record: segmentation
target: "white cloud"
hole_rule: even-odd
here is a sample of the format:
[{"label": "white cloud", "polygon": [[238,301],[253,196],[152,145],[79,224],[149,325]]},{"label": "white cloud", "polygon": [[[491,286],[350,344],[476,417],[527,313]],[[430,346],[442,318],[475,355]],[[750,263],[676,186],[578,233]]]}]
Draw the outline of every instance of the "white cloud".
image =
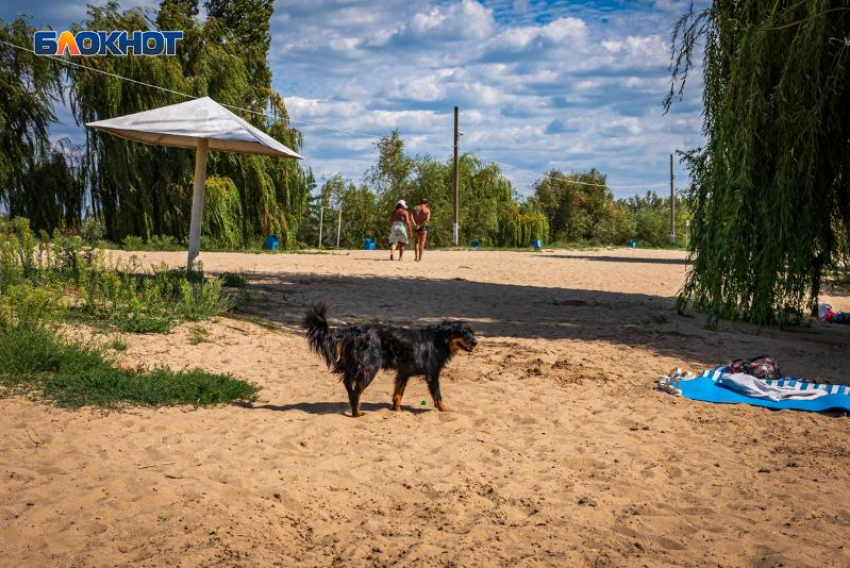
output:
[{"label": "white cloud", "polygon": [[[484,3],[471,0],[278,0],[272,23],[271,63],[275,85],[284,95],[290,116],[304,135],[305,166],[312,167],[318,176],[339,172],[358,181],[375,159],[375,138],[321,128],[304,122],[370,135],[385,135],[398,127],[412,153],[429,153],[441,159],[450,156],[453,105],[461,106],[462,150],[477,152],[482,159],[500,162],[521,193],[528,193],[530,183],[548,167],[571,169],[596,167],[608,174],[611,185],[665,180],[669,152],[701,144],[701,87],[697,75],[686,92],[686,100],[665,116],[660,105],[668,89],[669,33],[689,0],[656,0],[653,5],[601,10],[588,3],[546,3],[517,0]],[[2,3],[0,17],[11,20],[19,10],[35,13],[35,22],[48,22],[56,28],[67,28],[67,14],[82,15],[80,5],[70,0],[21,0],[15,10]],[[123,9],[131,5],[155,5],[159,0],[120,0]],[[54,130],[73,136],[73,123]],[[621,195],[634,190],[614,190]]]},{"label": "white cloud", "polygon": [[463,0],[459,3],[451,4],[444,6],[434,6],[424,12],[417,13],[413,18],[410,24],[410,30],[415,34],[420,36],[433,35],[440,37],[451,37],[477,39],[482,39],[487,37],[491,34],[495,24],[491,10],[473,0]]},{"label": "white cloud", "polygon": [[542,35],[554,41],[563,41],[569,39],[583,41],[587,33],[587,26],[581,19],[570,17],[558,19],[544,26],[541,31]]},{"label": "white cloud", "polygon": [[[286,41],[292,42],[296,59],[281,58],[275,71],[288,77],[277,85],[284,91],[298,96],[287,98],[291,115],[353,131],[383,135],[398,127],[411,152],[447,157],[450,151],[453,105],[461,106],[462,149],[475,151],[484,159],[503,163],[505,173],[517,183],[519,192],[528,192],[528,184],[549,167],[568,169],[596,167],[609,174],[611,184],[666,180],[662,167],[669,152],[700,141],[698,110],[676,110],[666,118],[660,108],[669,83],[666,68],[670,55],[663,33],[675,23],[675,16],[644,12],[606,14],[607,24],[586,11],[550,13],[541,18],[538,5],[513,6],[518,23],[509,24],[502,6],[498,24],[493,9],[469,0],[409,6],[370,4],[371,24],[361,27],[336,22],[321,35],[308,29],[299,32],[309,40],[299,44],[298,22],[287,22]],[[345,135],[305,126],[305,156],[318,172],[332,167],[357,180],[375,159],[374,139],[361,138],[352,146],[340,143]],[[689,104],[699,99],[699,92],[691,91]],[[356,3],[358,10],[367,10],[367,4]],[[324,18],[311,14],[317,25]],[[342,164],[360,164],[346,170]]]}]

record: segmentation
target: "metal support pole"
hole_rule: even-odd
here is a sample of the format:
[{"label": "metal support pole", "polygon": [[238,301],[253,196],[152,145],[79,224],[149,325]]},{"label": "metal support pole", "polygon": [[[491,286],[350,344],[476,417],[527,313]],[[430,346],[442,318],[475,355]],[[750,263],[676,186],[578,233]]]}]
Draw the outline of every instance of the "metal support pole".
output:
[{"label": "metal support pole", "polygon": [[322,247],[323,219],[323,213],[324,209],[323,205],[320,209],[319,231],[318,234],[318,248],[321,249]]},{"label": "metal support pole", "polygon": [[207,156],[209,144],[209,139],[199,139],[196,153],[195,168],[193,190],[193,197],[190,221],[190,227],[189,242],[187,264],[187,270],[193,269],[200,252],[200,243],[205,187]]},{"label": "metal support pole", "polygon": [[454,169],[453,181],[454,201],[453,242],[455,246],[459,246],[459,166],[458,157],[459,135],[459,109],[456,105],[454,108],[454,155],[453,159]]},{"label": "metal support pole", "polygon": [[670,157],[670,204],[671,242],[675,243],[676,239],[676,201],[674,185],[674,176],[673,155],[671,152]]},{"label": "metal support pole", "polygon": [[342,211],[341,206],[339,210],[338,220],[338,224],[336,242],[336,248],[340,247],[341,226],[342,220]]}]

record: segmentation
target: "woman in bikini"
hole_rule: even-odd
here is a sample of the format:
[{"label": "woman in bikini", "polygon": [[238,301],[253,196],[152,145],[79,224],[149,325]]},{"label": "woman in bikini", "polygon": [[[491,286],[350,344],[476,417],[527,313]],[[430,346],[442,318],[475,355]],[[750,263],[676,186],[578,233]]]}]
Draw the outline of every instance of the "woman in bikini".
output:
[{"label": "woman in bikini", "polygon": [[406,202],[403,199],[398,201],[396,207],[391,216],[391,231],[389,240],[391,253],[390,260],[394,260],[394,255],[397,244],[399,249],[399,259],[401,262],[408,239],[408,236],[411,232],[410,216],[407,210]]}]

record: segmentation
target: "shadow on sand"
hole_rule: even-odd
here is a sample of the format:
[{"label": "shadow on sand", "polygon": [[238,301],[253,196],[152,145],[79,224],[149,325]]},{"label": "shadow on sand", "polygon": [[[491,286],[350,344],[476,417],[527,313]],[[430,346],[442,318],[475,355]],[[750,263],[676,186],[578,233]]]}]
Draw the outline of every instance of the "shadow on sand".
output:
[{"label": "shadow on sand", "polygon": [[599,256],[575,254],[549,254],[536,257],[539,258],[557,258],[564,259],[585,260],[603,262],[634,264],[651,264],[674,265],[688,265],[692,264],[688,259],[680,258],[665,258],[618,256]]},{"label": "shadow on sand", "polygon": [[[350,416],[350,407],[348,402],[303,402],[283,405],[263,404],[255,404],[244,402],[236,402],[235,405],[245,409],[256,410],[266,410],[278,412],[288,412],[293,411],[316,415],[343,414]],[[388,403],[375,403],[363,401],[360,406],[362,411],[367,412],[383,410],[391,410],[392,406]],[[416,414],[432,411],[434,409],[404,405],[403,403],[401,411]]]},{"label": "shadow on sand", "polygon": [[806,352],[805,344],[828,344],[843,349],[850,348],[850,329],[842,330],[818,324],[796,331],[783,331],[740,324],[723,324],[720,331],[710,332],[703,328],[703,316],[681,317],[675,313],[674,298],[644,294],[468,281],[462,278],[447,279],[399,278],[367,276],[254,273],[247,289],[247,300],[238,308],[241,314],[297,330],[305,310],[315,299],[328,301],[332,325],[357,322],[378,321],[399,325],[428,325],[446,319],[468,320],[479,335],[504,338],[597,341],[620,344],[624,347],[623,356],[610,362],[611,366],[628,367],[628,348],[645,348],[663,355],[715,364],[763,353]]}]

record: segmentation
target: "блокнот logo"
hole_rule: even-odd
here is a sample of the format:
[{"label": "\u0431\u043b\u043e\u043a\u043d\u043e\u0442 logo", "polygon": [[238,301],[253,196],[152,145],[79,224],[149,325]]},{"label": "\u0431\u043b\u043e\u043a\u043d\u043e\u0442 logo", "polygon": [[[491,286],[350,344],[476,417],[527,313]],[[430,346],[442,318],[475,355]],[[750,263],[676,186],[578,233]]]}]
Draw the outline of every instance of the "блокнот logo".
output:
[{"label": "\u0431\u043b\u043e\u043a\u043d\u043e\u0442 logo", "polygon": [[145,55],[152,56],[165,54],[171,56],[176,55],[176,42],[183,39],[183,31],[86,31],[75,32],[39,31],[34,33],[34,52],[38,55],[60,56],[66,53],[73,56],[134,55]]}]

